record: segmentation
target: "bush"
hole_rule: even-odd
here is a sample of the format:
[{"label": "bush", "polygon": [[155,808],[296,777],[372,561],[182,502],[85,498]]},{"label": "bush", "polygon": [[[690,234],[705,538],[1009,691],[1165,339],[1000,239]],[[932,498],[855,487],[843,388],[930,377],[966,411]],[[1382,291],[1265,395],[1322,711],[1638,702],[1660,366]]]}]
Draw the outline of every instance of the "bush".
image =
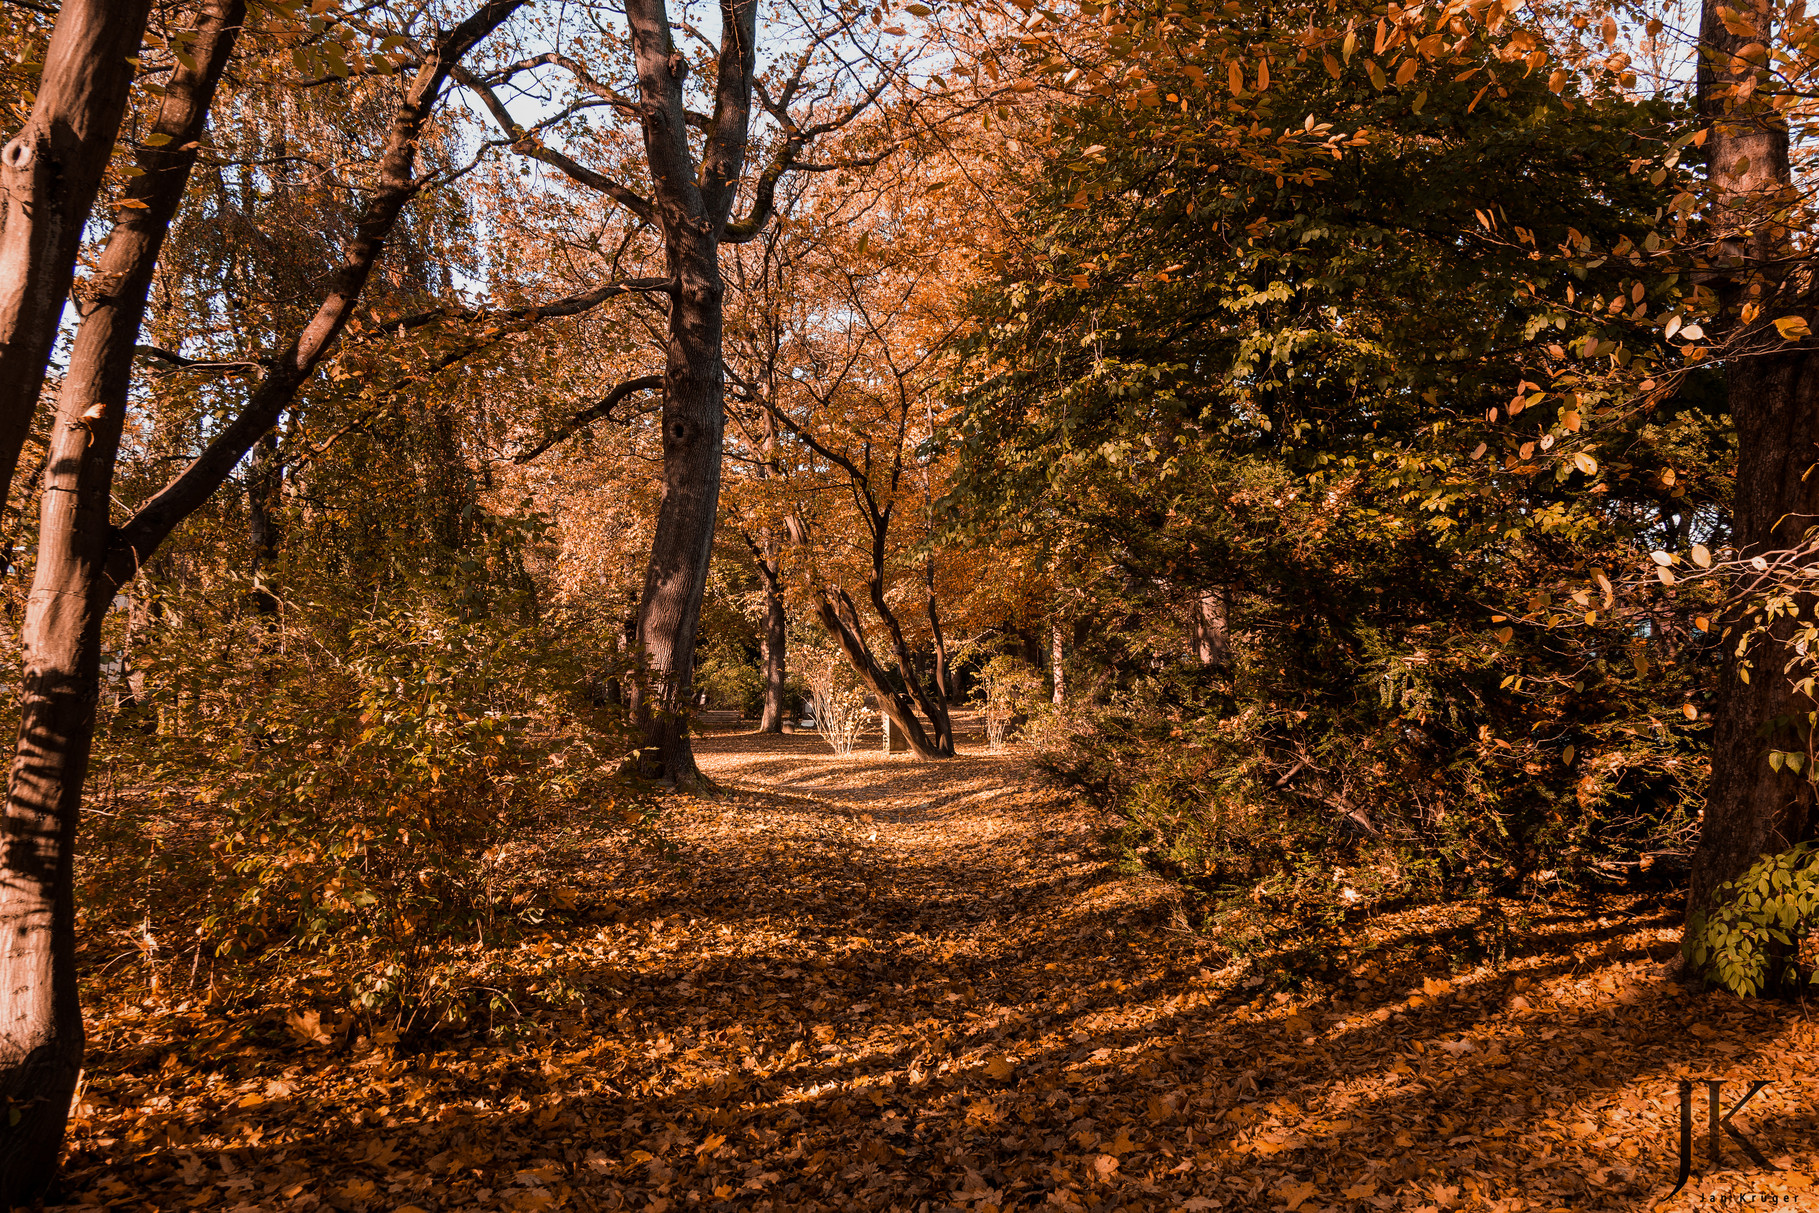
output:
[{"label": "bush", "polygon": [[1041,697],[1043,678],[1027,661],[1005,654],[998,654],[989,659],[980,669],[976,697],[984,713],[988,745],[994,751],[1001,749],[1017,722],[1045,706]]},{"label": "bush", "polygon": [[697,668],[696,686],[707,695],[707,707],[718,710],[738,710],[745,718],[753,718],[761,712],[764,692],[762,672],[751,666],[712,656]]},{"label": "bush", "polygon": [[1686,943],[1688,961],[1704,976],[1740,996],[1789,991],[1819,981],[1814,928],[1819,919],[1819,844],[1806,843],[1780,854],[1765,857],[1736,880],[1720,886],[1713,910],[1693,914]]},{"label": "bush", "polygon": [[629,789],[615,775],[635,743],[619,709],[596,704],[590,690],[599,652],[581,621],[553,617],[519,577],[523,547],[541,532],[534,519],[491,520],[484,541],[445,565],[396,576],[364,613],[330,592],[311,598],[293,584],[266,587],[276,610],[249,610],[251,586],[231,578],[165,596],[133,656],[139,689],[120,704],[99,755],[109,781],[190,792],[187,800],[209,806],[217,833],[201,938],[223,959],[245,959],[285,952],[355,955],[363,976],[353,996],[367,1012],[422,1026],[463,1019],[475,982],[452,962],[463,943],[493,946],[546,912],[552,896],[512,885],[512,844],[579,811],[610,812]]}]

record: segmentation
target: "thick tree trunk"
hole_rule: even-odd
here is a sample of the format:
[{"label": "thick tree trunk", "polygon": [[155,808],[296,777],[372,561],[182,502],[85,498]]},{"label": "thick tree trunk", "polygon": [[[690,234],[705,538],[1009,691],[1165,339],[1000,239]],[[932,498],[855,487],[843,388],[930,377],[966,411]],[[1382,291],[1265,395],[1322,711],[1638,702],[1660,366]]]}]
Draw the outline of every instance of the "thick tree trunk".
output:
[{"label": "thick tree trunk", "polygon": [[97,267],[97,280],[113,287],[93,300],[78,331],[59,400],[41,506],[38,557],[21,635],[24,652],[21,724],[5,802],[5,852],[0,864],[0,1160],[0,1205],[24,1204],[40,1196],[53,1178],[85,1044],[75,977],[73,850],[99,695],[102,622],[120,584],[136,570],[133,562],[110,559],[110,507],[114,464],[124,422],[134,349],[157,256],[183,195],[212,96],[244,18],[245,0],[209,0],[201,15],[191,60],[172,75],[155,129],[167,139],[142,153],[131,193],[144,206],[123,209]]},{"label": "thick tree trunk", "polygon": [[717,518],[723,437],[722,286],[717,261],[717,241],[703,239],[691,256],[673,256],[679,286],[672,302],[662,416],[663,486],[639,616],[639,641],[645,679],[634,691],[634,712],[645,735],[647,772],[680,787],[703,782],[688,739],[688,723],[696,636]]},{"label": "thick tree trunk", "polygon": [[5,499],[31,426],[48,360],[72,283],[81,237],[120,128],[150,7],[149,0],[65,0],[54,27],[32,112],[25,126],[0,152],[0,204],[6,208],[0,226],[0,501]]},{"label": "thick tree trunk", "polygon": [[[1768,318],[1806,310],[1802,296],[1806,275],[1787,261],[1794,254],[1777,211],[1793,201],[1786,122],[1762,97],[1738,101],[1731,90],[1755,71],[1735,55],[1749,39],[1730,30],[1718,13],[1718,0],[1704,0],[1698,97],[1702,116],[1712,124],[1707,146],[1716,249],[1709,269],[1697,277],[1716,292],[1721,309],[1719,331],[1735,331],[1743,303],[1755,298]],[[1764,854],[1781,851],[1814,836],[1814,787],[1805,779],[1767,763],[1769,749],[1811,752],[1811,728],[1799,722],[1817,706],[1811,697],[1793,692],[1783,671],[1794,656],[1782,630],[1756,640],[1747,655],[1749,682],[1744,683],[1735,655],[1728,657],[1714,712],[1713,771],[1689,892],[1689,917],[1711,906],[1717,886],[1737,876]],[[1734,358],[1726,363],[1728,401],[1738,434],[1738,463],[1732,540],[1743,556],[1795,547],[1819,516],[1819,476],[1810,475],[1819,446],[1819,351],[1784,346],[1785,352]],[[1767,4],[1735,4],[1766,36],[1770,18]],[[1802,604],[1803,616],[1816,605],[1810,596]]]},{"label": "thick tree trunk", "polygon": [[691,149],[683,86],[688,62],[675,48],[665,0],[629,0],[625,8],[642,107],[642,137],[656,197],[648,204],[663,232],[672,285],[662,413],[663,489],[639,615],[639,643],[646,678],[634,691],[633,712],[645,732],[647,768],[678,787],[705,783],[695,763],[687,732],[696,633],[717,517],[724,421],[723,286],[718,259],[747,154],[756,53],[756,0],[722,0],[719,54],[713,83],[714,111],[698,165]]},{"label": "thick tree trunk", "polygon": [[[1715,706],[1711,782],[1689,890],[1689,914],[1711,906],[1716,887],[1740,874],[1765,854],[1781,852],[1815,835],[1814,785],[1787,768],[1772,770],[1766,758],[1771,749],[1812,754],[1811,728],[1801,722],[1819,703],[1793,690],[1783,668],[1796,656],[1785,639],[1796,621],[1784,620],[1770,635],[1758,637],[1747,653],[1749,682],[1745,683],[1733,645],[1727,645],[1726,669],[1719,679]],[[1739,463],[1733,515],[1733,540],[1743,556],[1795,547],[1819,514],[1819,477],[1808,475],[1819,447],[1819,366],[1810,354],[1735,360],[1728,366],[1729,394],[1739,440]],[[1815,600],[1808,595],[1802,605],[1803,616],[1814,610]]]},{"label": "thick tree trunk", "polygon": [[759,560],[760,570],[765,582],[766,619],[761,644],[764,684],[764,698],[759,730],[768,733],[782,733],[786,706],[787,684],[786,648],[787,644],[787,624],[780,572],[775,562],[767,559],[761,554]]}]

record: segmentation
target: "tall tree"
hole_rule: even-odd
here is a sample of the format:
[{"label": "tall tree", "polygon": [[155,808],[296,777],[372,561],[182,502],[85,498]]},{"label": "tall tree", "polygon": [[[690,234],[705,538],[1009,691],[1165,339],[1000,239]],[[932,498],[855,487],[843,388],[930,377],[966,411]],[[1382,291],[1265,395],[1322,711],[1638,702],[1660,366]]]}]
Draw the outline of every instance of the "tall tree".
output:
[{"label": "tall tree", "polygon": [[[662,491],[638,615],[638,646],[647,676],[634,695],[634,708],[645,730],[650,771],[679,786],[700,781],[686,730],[695,645],[719,502],[725,402],[723,244],[751,241],[773,220],[778,186],[792,172],[827,172],[851,163],[811,163],[808,150],[872,108],[896,73],[887,65],[867,83],[854,83],[850,68],[829,48],[857,36],[863,14],[857,9],[834,9],[789,35],[797,48],[771,81],[760,80],[757,52],[760,29],[758,0],[720,0],[718,45],[673,19],[664,0],[630,0],[625,9],[629,63],[596,68],[564,51],[538,52],[491,74],[464,75],[519,153],[550,165],[572,180],[655,226],[662,236],[668,318],[663,338]],[[595,168],[546,143],[514,120],[499,91],[518,76],[547,66],[568,73],[582,96],[569,110],[602,109],[637,121],[647,193],[625,186],[612,167]],[[755,130],[755,102],[772,128],[763,168],[748,182],[747,171]],[[695,37],[708,75],[695,95],[687,82],[695,63],[673,34],[680,29]],[[689,106],[702,93],[712,108],[705,113]],[[746,214],[733,214],[743,192],[749,194]],[[870,49],[860,60],[884,62]]]},{"label": "tall tree", "polygon": [[58,407],[42,504],[36,569],[21,634],[24,650],[22,717],[5,806],[5,854],[0,859],[0,1105],[0,1204],[21,1205],[39,1197],[52,1179],[85,1045],[75,975],[74,844],[94,729],[100,677],[102,622],[115,596],[177,526],[211,496],[277,421],[342,333],[399,217],[423,184],[414,171],[418,144],[452,68],[474,45],[507,19],[525,0],[494,0],[433,41],[397,106],[359,224],[312,317],[265,369],[242,409],[216,433],[200,455],[121,525],[111,523],[112,491],[138,333],[160,247],[182,202],[214,93],[245,13],[244,0],[207,0],[198,21],[196,49],[177,62],[121,214],[100,257],[99,272],[112,289],[89,309],[78,331]]},{"label": "tall tree", "polygon": [[[1819,515],[1819,477],[1810,474],[1819,455],[1819,349],[1810,340],[1792,344],[1741,341],[1752,320],[1812,315],[1812,264],[1785,212],[1798,203],[1791,170],[1785,108],[1761,48],[1771,44],[1775,6],[1765,0],[1731,6],[1708,0],[1702,4],[1698,73],[1699,116],[1710,125],[1707,183],[1711,237],[1708,263],[1696,277],[1716,295],[1714,333],[1727,331],[1736,354],[1724,363],[1729,409],[1737,431],[1736,495],[1732,505],[1732,541],[1742,559],[1801,547]],[[1814,785],[1788,765],[1770,767],[1770,750],[1808,751],[1815,699],[1791,685],[1784,672],[1798,657],[1788,638],[1799,624],[1788,614],[1739,655],[1733,648],[1715,706],[1711,785],[1688,896],[1693,919],[1710,905],[1718,886],[1740,874],[1765,853],[1785,850],[1815,834]],[[1809,611],[1814,598],[1800,596]]]}]

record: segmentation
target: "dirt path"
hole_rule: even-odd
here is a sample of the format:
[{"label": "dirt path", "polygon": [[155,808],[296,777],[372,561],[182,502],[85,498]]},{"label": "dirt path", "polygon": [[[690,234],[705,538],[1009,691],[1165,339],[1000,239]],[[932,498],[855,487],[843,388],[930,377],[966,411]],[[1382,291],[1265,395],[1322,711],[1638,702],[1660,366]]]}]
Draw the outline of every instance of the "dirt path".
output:
[{"label": "dirt path", "polygon": [[[1673,1186],[1680,1073],[1813,1074],[1814,1033],[1796,1008],[1751,1006],[1666,985],[1655,974],[1672,941],[1671,918],[1652,905],[1488,907],[1516,922],[1503,967],[1464,962],[1462,948],[1486,907],[1386,917],[1348,927],[1330,970],[1304,973],[1299,992],[1273,992],[1215,941],[1187,932],[1165,886],[1115,870],[1089,811],[1041,785],[1018,759],[968,746],[950,763],[871,754],[836,760],[815,737],[720,734],[700,741],[701,765],[728,790],[720,799],[672,798],[657,828],[663,850],[627,849],[623,835],[563,840],[538,857],[547,876],[577,889],[578,917],[516,953],[502,974],[546,999],[515,1042],[466,1041],[431,1055],[404,1055],[381,1041],[272,1041],[272,1008],[226,1011],[155,1001],[106,1011],[98,1062],[76,1122],[78,1204],[141,1208],[337,1209],[940,1210],[1288,1209],[1631,1209]],[[1806,1086],[1781,1082],[1739,1118],[1786,1171],[1696,1178],[1689,1191],[1807,1194],[1818,1121]]]}]

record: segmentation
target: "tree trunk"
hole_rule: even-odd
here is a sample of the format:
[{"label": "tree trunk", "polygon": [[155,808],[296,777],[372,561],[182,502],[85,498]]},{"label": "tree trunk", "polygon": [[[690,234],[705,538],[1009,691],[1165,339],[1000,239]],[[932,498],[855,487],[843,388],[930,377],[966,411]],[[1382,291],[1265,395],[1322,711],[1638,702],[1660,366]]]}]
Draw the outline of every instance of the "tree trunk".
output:
[{"label": "tree trunk", "polygon": [[922,727],[909,698],[892,687],[887,673],[873,657],[863,635],[843,617],[831,598],[823,591],[817,590],[813,599],[817,617],[831,638],[837,642],[862,680],[875,696],[880,708],[903,733],[912,751],[920,758],[931,759],[944,756]]},{"label": "tree trunk", "polygon": [[114,465],[124,421],[134,349],[158,252],[181,201],[214,91],[244,18],[245,0],[207,0],[190,60],[173,72],[154,130],[167,137],[161,146],[142,150],[130,194],[144,206],[123,209],[97,266],[97,280],[113,287],[93,300],[76,336],[59,400],[41,506],[38,557],[21,635],[24,657],[21,724],[5,804],[5,854],[0,866],[0,1190],[0,1205],[26,1204],[42,1194],[54,1176],[69,1109],[82,1061],[84,1038],[76,983],[73,849],[99,698],[102,622],[120,584],[137,570],[132,562],[110,561],[110,508]]},{"label": "tree trunk", "polygon": [[1064,662],[1065,655],[1063,633],[1058,623],[1051,627],[1050,642],[1050,660],[1052,687],[1051,700],[1057,708],[1065,704],[1066,684]]},{"label": "tree trunk", "polygon": [[663,486],[639,615],[639,641],[645,677],[634,691],[634,713],[645,735],[647,772],[679,787],[702,783],[687,735],[696,636],[717,518],[723,437],[722,286],[717,260],[717,241],[703,238],[689,255],[671,255],[679,286],[672,301],[662,415]]},{"label": "tree trunk", "polygon": [[120,127],[150,6],[149,0],[65,0],[54,26],[31,115],[22,131],[0,151],[0,199],[6,207],[0,225],[0,502],[6,497],[34,416],[46,368],[72,282],[81,239]]},{"label": "tree trunk", "polygon": [[255,447],[247,476],[247,494],[249,538],[253,551],[251,570],[254,583],[251,599],[258,614],[269,616],[277,613],[279,602],[264,585],[278,554],[281,539],[278,520],[283,484],[276,430],[265,435]]},{"label": "tree trunk", "polygon": [[1228,629],[1230,594],[1228,588],[1201,594],[1195,601],[1192,620],[1192,636],[1195,659],[1203,666],[1223,668],[1229,663],[1229,648]]},{"label": "tree trunk", "polygon": [[[1800,297],[1805,276],[1787,262],[1795,254],[1780,220],[1764,221],[1793,200],[1786,125],[1761,92],[1739,102],[1730,91],[1754,71],[1733,55],[1750,40],[1730,31],[1718,14],[1718,0],[1705,0],[1701,21],[1700,114],[1713,125],[1707,148],[1716,252],[1709,269],[1696,276],[1718,294],[1723,329],[1735,330],[1744,301],[1758,299],[1767,318],[1808,310]],[[1810,728],[1797,723],[1816,707],[1811,697],[1793,692],[1783,671],[1794,655],[1782,628],[1755,641],[1747,656],[1749,681],[1744,683],[1732,645],[1714,708],[1713,772],[1689,890],[1689,918],[1711,906],[1718,885],[1735,878],[1764,854],[1786,849],[1814,835],[1813,787],[1805,778],[1767,765],[1769,749],[1811,752]],[[1819,439],[1819,351],[1784,345],[1779,352],[1727,360],[1727,399],[1738,433],[1738,467],[1733,511],[1733,541],[1742,557],[1795,547],[1819,512],[1819,477],[1809,476]],[[1734,6],[1766,33],[1770,15],[1765,3]],[[1815,607],[1810,595],[1801,603],[1803,616]]]},{"label": "tree trunk", "polygon": [[786,710],[787,680],[786,648],[787,642],[787,625],[779,567],[761,554],[759,558],[760,571],[765,583],[766,619],[761,645],[764,680],[764,698],[759,732],[781,733]]},{"label": "tree trunk", "polygon": [[926,611],[931,627],[932,662],[931,679],[934,705],[938,710],[938,717],[932,718],[937,732],[937,745],[943,752],[950,755],[956,753],[950,706],[954,700],[947,644],[941,624],[932,563],[925,563],[925,577],[927,589]]}]

